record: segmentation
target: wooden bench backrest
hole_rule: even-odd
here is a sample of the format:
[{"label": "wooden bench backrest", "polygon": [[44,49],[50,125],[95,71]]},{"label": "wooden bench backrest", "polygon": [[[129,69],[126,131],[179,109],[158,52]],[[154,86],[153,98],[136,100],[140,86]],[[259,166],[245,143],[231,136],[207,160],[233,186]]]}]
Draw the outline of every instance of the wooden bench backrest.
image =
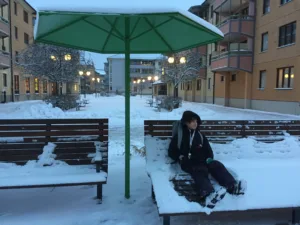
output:
[{"label": "wooden bench backrest", "polygon": [[103,159],[103,170],[107,172],[108,158],[108,119],[31,119],[25,120],[0,120],[0,162],[10,162],[22,165],[26,164],[30,160],[38,160],[38,155],[42,154],[44,146],[51,142],[57,145],[54,153],[57,155],[56,159],[64,161],[70,165],[85,165],[92,164],[91,159],[93,158],[88,154],[94,154],[96,150],[95,141],[99,141],[102,142],[102,146],[101,151]]},{"label": "wooden bench backrest", "polygon": [[[245,138],[250,136],[254,136],[257,138],[263,138],[267,136],[283,136],[285,131],[291,135],[300,135],[300,121],[276,120],[272,120],[268,121],[264,120],[257,120],[253,121],[238,120],[233,121],[227,120],[226,121],[220,120],[205,120],[200,127],[201,133],[207,136],[210,141],[223,143],[225,138]],[[144,134],[149,135],[153,137],[166,138],[172,138],[172,125],[175,120],[144,120]]]}]

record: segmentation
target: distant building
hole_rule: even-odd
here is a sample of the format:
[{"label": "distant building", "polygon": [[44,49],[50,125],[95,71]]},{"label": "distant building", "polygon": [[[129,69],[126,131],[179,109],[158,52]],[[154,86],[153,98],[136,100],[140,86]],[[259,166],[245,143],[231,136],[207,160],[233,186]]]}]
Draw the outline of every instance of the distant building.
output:
[{"label": "distant building", "polygon": [[[131,57],[130,67],[131,87],[131,92],[142,94],[152,94],[152,84],[155,79],[148,80],[148,77],[154,78],[155,76],[159,76],[160,72],[160,60],[163,55],[157,54],[146,54],[142,55],[138,54],[133,54],[129,57]],[[114,92],[123,93],[125,90],[125,54],[118,54],[120,55],[115,55],[107,58],[108,63],[105,65],[105,69],[108,73],[109,83],[108,81],[109,87],[109,91]]]}]

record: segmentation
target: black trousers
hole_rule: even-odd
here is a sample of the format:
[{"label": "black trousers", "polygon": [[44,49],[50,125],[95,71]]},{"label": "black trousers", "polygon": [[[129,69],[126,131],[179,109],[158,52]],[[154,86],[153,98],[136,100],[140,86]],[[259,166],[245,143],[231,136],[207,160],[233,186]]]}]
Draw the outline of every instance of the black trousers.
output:
[{"label": "black trousers", "polygon": [[228,193],[233,193],[236,182],[236,181],[226,168],[222,163],[216,160],[213,161],[207,165],[191,166],[183,168],[186,172],[190,173],[195,183],[196,189],[200,196],[205,197],[209,195],[213,192],[215,191],[211,183],[209,178],[209,174],[222,186],[227,189]]}]

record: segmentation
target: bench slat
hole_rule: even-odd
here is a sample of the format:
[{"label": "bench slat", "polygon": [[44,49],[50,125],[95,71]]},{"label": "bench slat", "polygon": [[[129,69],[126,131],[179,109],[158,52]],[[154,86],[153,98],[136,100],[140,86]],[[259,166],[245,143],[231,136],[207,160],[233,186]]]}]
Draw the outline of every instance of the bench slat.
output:
[{"label": "bench slat", "polygon": [[46,125],[13,125],[9,126],[5,125],[6,126],[0,125],[0,131],[9,131],[18,130],[16,131],[29,130],[33,131],[36,130],[42,130],[46,131],[47,129],[52,130],[103,130],[108,129],[108,125],[98,125],[94,124],[90,125],[86,124],[78,125],[73,125],[69,124],[71,125],[50,125],[52,126]]},{"label": "bench slat", "polygon": [[16,119],[12,120],[0,120],[0,124],[8,125],[17,124],[31,124],[29,125],[36,124],[91,124],[95,123],[97,124],[101,123],[104,124],[108,124],[108,119],[24,119]]},{"label": "bench slat", "polygon": [[59,131],[41,132],[26,132],[28,131],[22,132],[0,132],[0,137],[25,137],[32,136],[36,137],[49,136],[62,136],[81,135],[108,135],[108,131],[106,130],[98,130],[92,131],[88,130],[90,131]]}]

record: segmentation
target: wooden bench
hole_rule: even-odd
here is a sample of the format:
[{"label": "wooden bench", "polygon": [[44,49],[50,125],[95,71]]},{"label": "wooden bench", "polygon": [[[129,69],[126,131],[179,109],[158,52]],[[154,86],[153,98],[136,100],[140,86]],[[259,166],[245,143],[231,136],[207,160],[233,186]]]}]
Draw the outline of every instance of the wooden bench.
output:
[{"label": "wooden bench", "polygon": [[[33,119],[17,120],[0,120],[0,163],[21,165],[21,167],[12,168],[19,170],[21,174],[25,169],[27,163],[36,162],[43,153],[44,147],[52,143],[56,146],[53,154],[56,155],[55,160],[66,163],[64,168],[72,170],[72,174],[48,174],[43,176],[43,171],[47,172],[52,169],[51,165],[45,165],[41,168],[38,168],[39,174],[34,173],[38,171],[34,168],[28,171],[29,175],[24,177],[16,174],[4,178],[0,176],[0,189],[12,189],[33,188],[52,187],[69,186],[92,185],[97,185],[97,198],[101,203],[102,199],[102,185],[106,184],[108,168],[108,119]],[[92,166],[96,170],[90,170]]]},{"label": "wooden bench", "polygon": [[[260,179],[261,167],[270,174],[274,173],[273,168],[277,168],[281,160],[281,154],[285,158],[289,150],[285,149],[280,143],[291,135],[296,144],[300,148],[299,138],[300,132],[300,121],[277,121],[203,121],[200,128],[212,144],[215,156],[230,154],[227,157],[226,165],[230,165],[229,169],[232,173],[231,167],[237,170],[243,176],[247,177],[256,176]],[[167,151],[170,140],[172,136],[172,125],[174,121],[166,120],[145,120],[144,125],[145,142],[147,165],[147,170],[152,182],[152,196],[158,208],[159,215],[163,217],[163,225],[170,225],[170,216],[207,213],[207,209],[200,206],[197,202],[199,200],[194,188],[194,183],[190,176],[182,171],[178,164],[173,164],[172,160],[167,156]],[[279,151],[278,161],[273,160],[274,163],[267,166],[261,165],[258,161],[254,163],[249,163],[245,167],[253,169],[253,173],[248,171],[242,166],[236,169],[235,165],[230,163],[231,158],[230,153],[231,142],[242,138],[248,138],[258,145],[264,145],[255,153],[250,153],[259,155],[265,145],[279,145],[274,147]],[[214,209],[215,212],[228,211],[257,210],[264,209],[273,209],[266,203],[254,203],[248,206],[243,206],[243,202],[246,202],[255,195],[260,195],[251,189],[241,199],[234,202],[228,207],[223,205]],[[300,207],[300,197],[296,197],[298,192],[296,190],[300,189],[300,182],[297,183],[295,178],[295,181],[290,181],[293,188],[288,187],[293,195],[289,195],[285,201],[279,202],[274,202],[274,208],[292,208],[292,224],[296,223],[296,208]],[[297,160],[293,161],[293,154],[287,166],[281,166],[282,170],[282,176],[287,177],[297,177],[297,173],[300,169],[300,165]],[[277,181],[278,177],[275,177],[276,181],[262,178],[261,182],[265,184],[265,189],[273,183]],[[224,146],[223,153],[215,150],[219,145],[219,150]],[[236,159],[239,153],[231,153]],[[299,152],[297,156],[300,158],[300,151],[296,149]],[[239,162],[244,162],[242,158]],[[223,201],[227,201],[226,196]],[[265,197],[262,194],[261,198]]]}]

